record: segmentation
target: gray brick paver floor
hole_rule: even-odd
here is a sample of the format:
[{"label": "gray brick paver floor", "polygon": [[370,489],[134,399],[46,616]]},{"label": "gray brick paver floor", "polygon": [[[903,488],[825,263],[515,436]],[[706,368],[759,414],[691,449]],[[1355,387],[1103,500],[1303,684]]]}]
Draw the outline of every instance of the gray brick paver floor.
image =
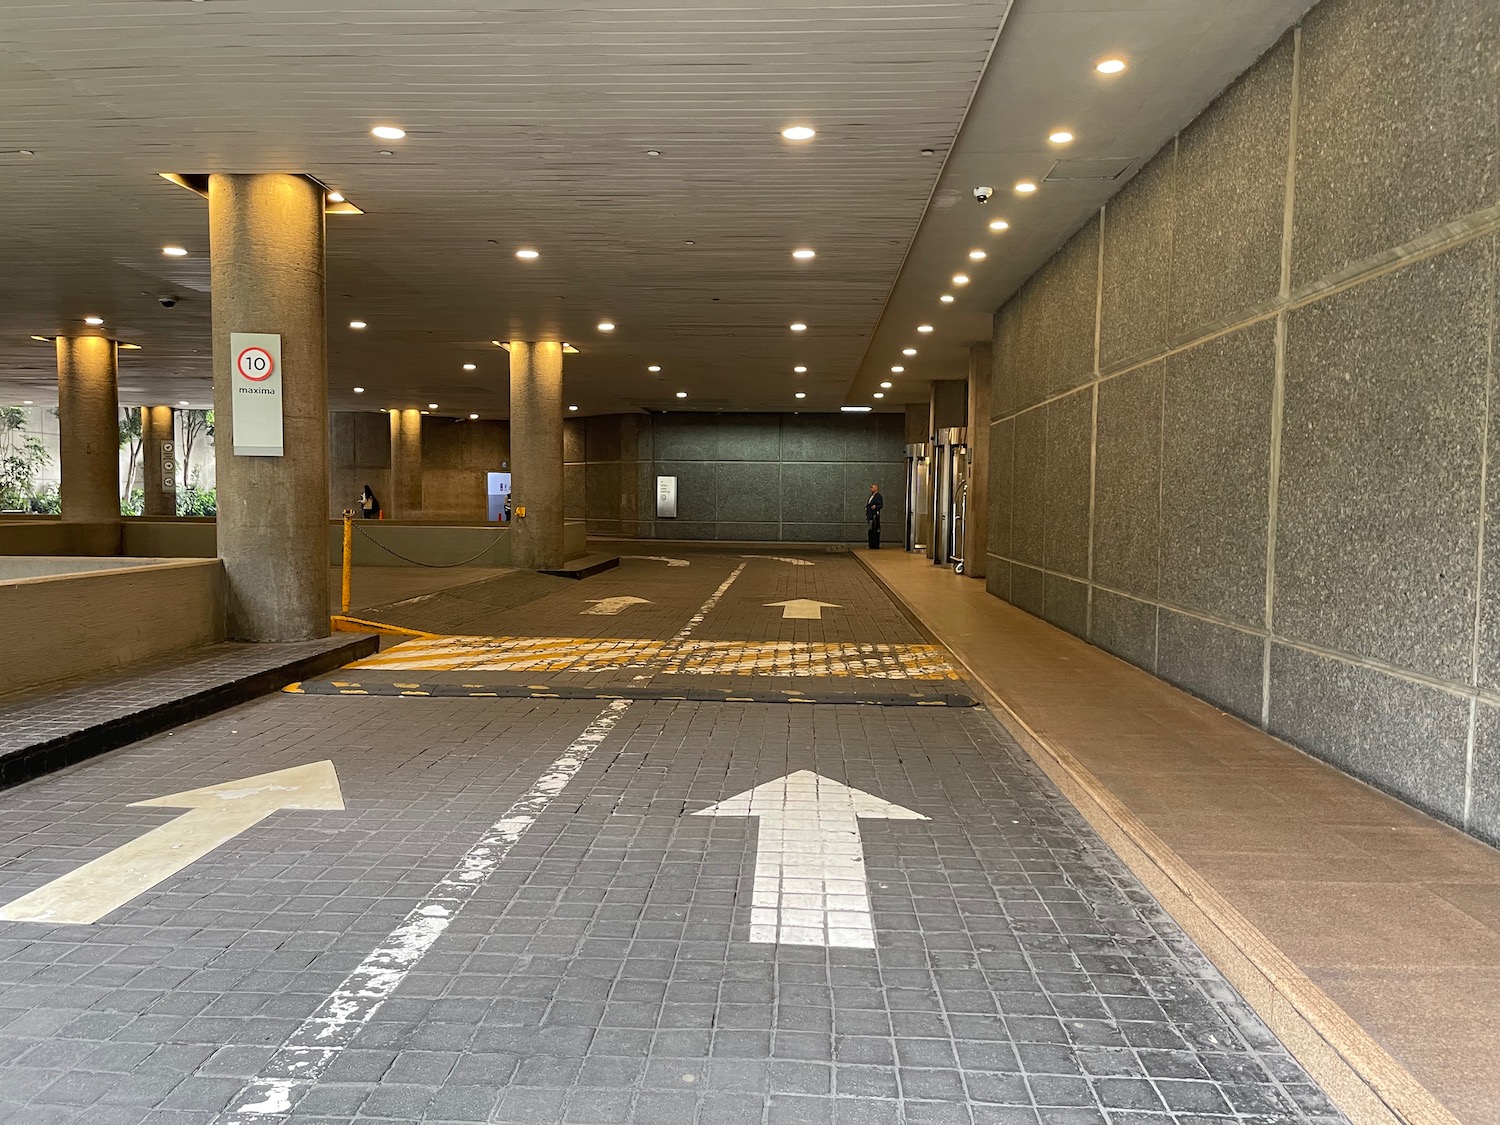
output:
[{"label": "gray brick paver floor", "polygon": [[[746,1125],[1208,1125],[1342,1122],[1321,1093],[1115,857],[983,710],[636,702],[384,1006],[284,1120],[298,1124],[365,1122]],[[89,928],[0,922],[0,1123],[207,1123],[265,1066],[273,1051],[600,711],[597,702],[279,696],[224,713],[0,795],[0,902],[11,899],[177,815],[176,810],[126,807],[133,800],[325,758],[335,762],[347,810],[280,813]],[[756,944],[748,940],[758,829],[755,820],[687,815],[800,768],[814,771],[929,816],[930,820],[861,820],[876,949]],[[831,617],[816,639],[920,642],[913,628],[846,559],[816,555],[817,569],[754,562],[700,634],[763,640],[774,626],[758,603],[803,595],[858,607],[859,625]],[[727,559],[704,562],[699,579],[671,592],[684,569],[632,562],[600,579],[649,565],[673,633],[732,567]],[[534,636],[572,622],[593,578],[507,614]]]}]

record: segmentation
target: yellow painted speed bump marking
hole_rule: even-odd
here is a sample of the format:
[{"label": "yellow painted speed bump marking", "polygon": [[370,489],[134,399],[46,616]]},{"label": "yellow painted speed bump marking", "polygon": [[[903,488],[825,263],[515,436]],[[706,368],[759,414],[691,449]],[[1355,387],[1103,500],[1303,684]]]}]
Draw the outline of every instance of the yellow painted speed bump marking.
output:
[{"label": "yellow painted speed bump marking", "polygon": [[425,639],[439,639],[440,635],[420,630],[413,629],[342,615],[334,615],[329,619],[333,632],[373,632],[382,634]]},{"label": "yellow painted speed bump marking", "polygon": [[301,694],[305,694],[302,688],[301,682],[296,682],[285,686],[282,690],[287,693]]}]

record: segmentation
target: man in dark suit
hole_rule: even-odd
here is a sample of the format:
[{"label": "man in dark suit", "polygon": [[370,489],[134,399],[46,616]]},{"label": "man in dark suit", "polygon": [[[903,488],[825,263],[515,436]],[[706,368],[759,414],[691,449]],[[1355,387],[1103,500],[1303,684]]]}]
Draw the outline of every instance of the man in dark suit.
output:
[{"label": "man in dark suit", "polygon": [[871,483],[870,488],[870,496],[866,505],[865,511],[868,527],[868,545],[870,549],[878,549],[880,545],[880,538],[881,528],[880,521],[884,500],[877,483]]}]

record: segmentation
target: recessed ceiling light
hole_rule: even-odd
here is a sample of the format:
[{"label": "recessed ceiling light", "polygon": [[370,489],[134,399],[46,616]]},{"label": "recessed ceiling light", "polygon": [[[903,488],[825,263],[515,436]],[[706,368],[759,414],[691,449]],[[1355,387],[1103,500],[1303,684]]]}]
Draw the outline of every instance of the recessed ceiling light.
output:
[{"label": "recessed ceiling light", "polygon": [[676,392],[675,397],[679,399],[685,399],[687,396],[687,392],[683,391]]},{"label": "recessed ceiling light", "polygon": [[934,330],[932,325],[928,325],[924,324],[917,327],[917,331],[920,333],[930,333]]},{"label": "recessed ceiling light", "polygon": [[789,327],[792,332],[801,332],[807,330],[807,324],[800,322],[794,322]]},{"label": "recessed ceiling light", "polygon": [[469,420],[476,420],[479,418],[479,414],[475,413],[471,413],[469,416]]},{"label": "recessed ceiling light", "polygon": [[817,133],[813,128],[806,126],[789,126],[781,131],[781,135],[786,139],[794,141],[804,141],[812,139]]},{"label": "recessed ceiling light", "polygon": [[602,332],[611,332],[615,330],[615,324],[610,321],[606,320],[598,323],[597,329]]},{"label": "recessed ceiling light", "polygon": [[463,370],[468,371],[472,371],[477,370],[477,365],[473,363],[464,363],[463,366]]},{"label": "recessed ceiling light", "polygon": [[653,373],[658,373],[663,369],[658,365],[649,365],[647,371]]},{"label": "recessed ceiling light", "polygon": [[927,158],[933,157],[935,154],[935,150],[929,148],[920,149],[920,156]]},{"label": "recessed ceiling light", "polygon": [[1070,132],[1065,130],[1058,130],[1050,134],[1048,138],[1049,142],[1060,145],[1071,143],[1074,139],[1074,135]]},{"label": "recessed ceiling light", "polygon": [[982,250],[976,249],[969,252],[968,256],[971,260],[980,261],[987,259],[987,253]]},{"label": "recessed ceiling light", "polygon": [[349,324],[350,329],[361,330],[367,328],[367,323],[361,320],[352,320]]},{"label": "recessed ceiling light", "polygon": [[579,409],[577,405],[569,405],[568,410],[574,412],[575,412]]},{"label": "recessed ceiling light", "polygon": [[540,257],[538,250],[526,248],[516,250],[515,255],[518,259],[527,260],[534,260]]},{"label": "recessed ceiling light", "polygon": [[371,130],[371,134],[376,137],[383,140],[399,140],[405,138],[406,132],[398,126],[375,126]]},{"label": "recessed ceiling light", "polygon": [[891,381],[882,381],[880,385],[882,389],[890,389],[893,385]]},{"label": "recessed ceiling light", "polygon": [[953,303],[955,299],[952,294],[942,294],[939,299],[943,303]]},{"label": "recessed ceiling light", "polygon": [[970,278],[964,274],[955,274],[952,279],[953,285],[962,286],[969,284]]},{"label": "recessed ceiling light", "polygon": [[421,410],[419,413],[424,416],[428,415],[431,412],[428,410]]},{"label": "recessed ceiling light", "polygon": [[885,397],[883,392],[878,391],[873,393],[872,397],[876,399],[882,399]]},{"label": "recessed ceiling light", "polygon": [[182,257],[187,255],[188,251],[182,247],[169,245],[163,247],[162,251],[165,256],[172,257]]},{"label": "recessed ceiling light", "polygon": [[807,372],[808,368],[802,365],[798,365],[793,367],[794,373],[803,373]]},{"label": "recessed ceiling light", "polygon": [[345,197],[339,191],[330,191],[326,197],[326,201],[334,203],[340,203],[345,201]]},{"label": "recessed ceiling light", "polygon": [[34,400],[23,400],[23,405],[29,406],[34,404]]},{"label": "recessed ceiling light", "polygon": [[807,393],[799,391],[793,396],[797,399],[805,399]]},{"label": "recessed ceiling light", "polygon": [[1019,193],[1026,194],[1032,193],[1037,190],[1037,186],[1034,182],[1022,180],[1016,184],[1014,190]]},{"label": "recessed ceiling light", "polygon": [[841,412],[870,412],[873,408],[867,405],[863,406],[846,406],[848,405],[840,407]]},{"label": "recessed ceiling light", "polygon": [[86,316],[84,319],[85,324],[92,326],[101,326],[104,322],[103,318],[96,316]]},{"label": "recessed ceiling light", "polygon": [[792,252],[793,259],[804,260],[808,260],[812,259],[816,256],[815,251],[809,248],[799,248]]},{"label": "recessed ceiling light", "polygon": [[890,369],[892,373],[899,374],[904,372],[904,366],[898,365],[893,365]]},{"label": "recessed ceiling light", "polygon": [[437,403],[428,403],[428,410],[434,410],[439,408]]},{"label": "recessed ceiling light", "polygon": [[358,386],[356,386],[352,388],[354,394],[361,394],[365,393],[365,388]]},{"label": "recessed ceiling light", "polygon": [[989,222],[989,230],[998,232],[1009,229],[1010,224],[1006,221],[1002,219],[997,219]]},{"label": "recessed ceiling light", "polygon": [[660,157],[662,154],[660,150],[651,149],[653,150],[646,150],[645,154],[649,157]]},{"label": "recessed ceiling light", "polygon": [[186,406],[190,405],[189,400],[179,400],[178,406]]},{"label": "recessed ceiling light", "polygon": [[903,349],[902,354],[909,357],[917,355],[917,349],[908,347],[908,348]]},{"label": "recessed ceiling light", "polygon": [[1116,58],[1111,58],[1102,60],[1096,64],[1095,68],[1099,73],[1112,75],[1123,72],[1126,68],[1126,64],[1123,60]]}]

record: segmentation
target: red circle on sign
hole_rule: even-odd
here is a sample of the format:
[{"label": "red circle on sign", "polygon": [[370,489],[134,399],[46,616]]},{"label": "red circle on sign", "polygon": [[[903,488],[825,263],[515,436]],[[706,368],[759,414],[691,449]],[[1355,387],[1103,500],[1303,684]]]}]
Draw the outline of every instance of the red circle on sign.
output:
[{"label": "red circle on sign", "polygon": [[250,347],[241,351],[236,359],[236,367],[239,374],[250,381],[259,382],[270,378],[275,368],[273,359],[269,352],[259,347]]}]

